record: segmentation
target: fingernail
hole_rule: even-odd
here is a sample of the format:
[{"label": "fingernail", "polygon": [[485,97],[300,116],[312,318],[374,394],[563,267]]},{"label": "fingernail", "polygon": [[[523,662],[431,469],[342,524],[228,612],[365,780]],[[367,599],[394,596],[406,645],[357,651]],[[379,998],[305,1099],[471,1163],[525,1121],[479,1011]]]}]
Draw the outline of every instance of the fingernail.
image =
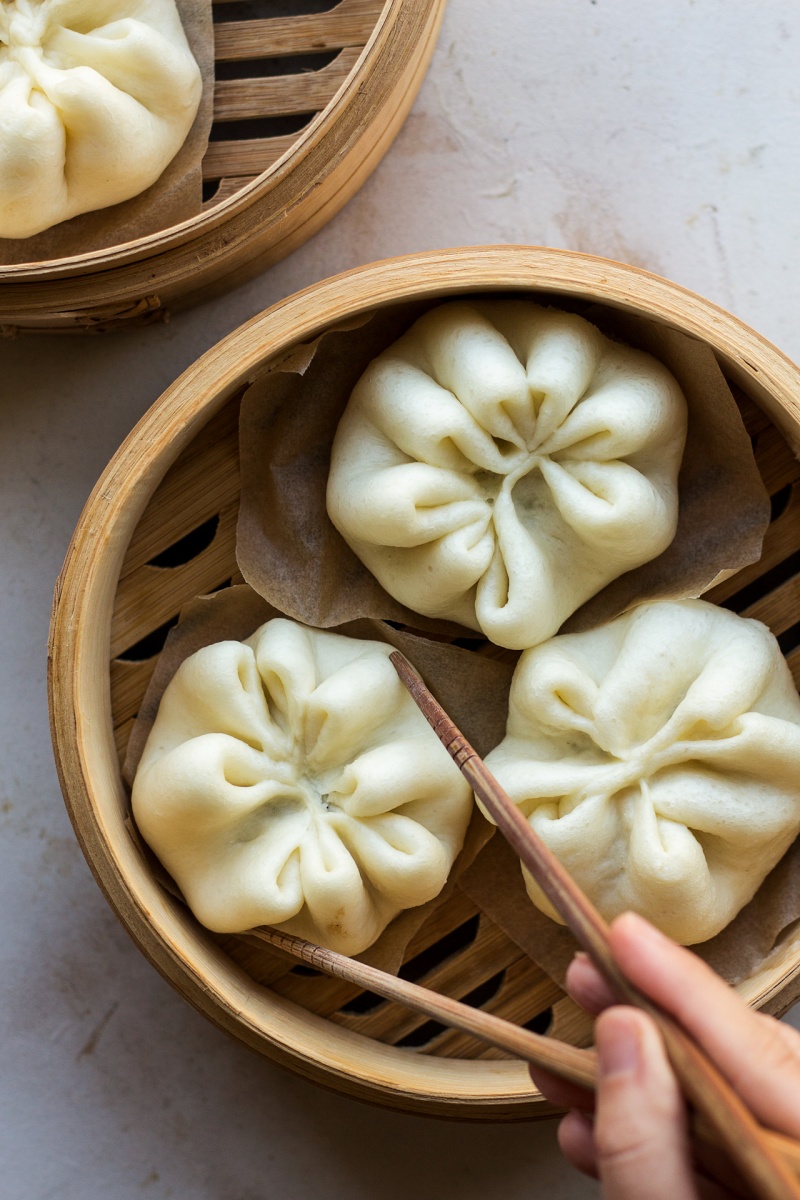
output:
[{"label": "fingernail", "polygon": [[598,1064],[601,1077],[606,1079],[614,1076],[633,1073],[638,1067],[640,1060],[640,1050],[638,1029],[620,1012],[615,1013],[611,1011],[598,1022],[597,1031],[597,1042]]}]

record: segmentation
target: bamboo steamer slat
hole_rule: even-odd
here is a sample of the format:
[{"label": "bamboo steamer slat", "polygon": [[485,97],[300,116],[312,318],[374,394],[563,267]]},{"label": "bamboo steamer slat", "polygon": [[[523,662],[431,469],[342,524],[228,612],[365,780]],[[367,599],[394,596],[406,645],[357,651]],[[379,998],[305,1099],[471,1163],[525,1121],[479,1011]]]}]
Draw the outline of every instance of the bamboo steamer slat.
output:
[{"label": "bamboo steamer slat", "polygon": [[[386,261],[325,281],[274,306],[228,337],[187,370],[142,419],[115,456],[91,496],[72,541],[55,594],[49,665],[52,732],[62,787],[77,836],[102,890],[142,951],[170,982],[203,1013],[253,1047],[304,1075],[345,1093],[407,1111],[474,1119],[527,1119],[553,1111],[531,1090],[525,1068],[459,1033],[441,1029],[416,1014],[364,994],[349,983],[316,975],[241,937],[210,935],[160,887],[124,825],[128,804],[118,765],[168,626],[188,599],[237,579],[233,532],[238,501],[237,403],[248,380],[299,341],[307,341],[332,324],[388,303],[475,291],[516,290],[579,297],[655,318],[710,343],[735,388],[774,507],[762,562],[719,585],[708,597],[766,621],[779,636],[796,680],[800,680],[800,585],[796,557],[800,547],[800,468],[790,447],[800,445],[800,371],[774,347],[734,317],[676,285],[631,267],[570,252],[523,247],[489,247],[431,253]],[[581,1045],[591,1036],[587,1017],[458,890],[421,929],[407,950],[406,976],[515,1021]],[[800,997],[800,933],[791,933],[739,990],[749,1003],[778,1014]]]},{"label": "bamboo steamer slat", "polygon": [[[215,0],[215,61],[219,75],[228,64],[251,64],[253,78],[218,78],[215,83],[212,137],[202,163],[203,182],[211,194],[199,215],[173,227],[116,247],[45,262],[0,266],[0,333],[12,337],[22,332],[103,332],[166,320],[171,312],[245,281],[296,249],[340,210],[379,163],[404,121],[422,81],[434,47],[446,0],[341,0],[327,12],[302,13],[307,0],[293,0],[300,15],[239,20],[226,19],[229,0]],[[256,122],[257,136],[244,136],[231,122]],[[262,74],[292,65],[299,55],[304,68],[288,74]],[[268,132],[281,119],[289,119],[294,131]],[[334,59],[313,70],[304,64],[333,55]]]}]

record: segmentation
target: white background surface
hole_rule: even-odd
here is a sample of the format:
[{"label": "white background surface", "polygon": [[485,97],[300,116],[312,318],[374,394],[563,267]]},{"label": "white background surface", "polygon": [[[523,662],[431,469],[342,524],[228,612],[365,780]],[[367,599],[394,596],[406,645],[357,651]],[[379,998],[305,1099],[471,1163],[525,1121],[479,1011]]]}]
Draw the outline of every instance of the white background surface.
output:
[{"label": "white background surface", "polygon": [[529,241],[608,255],[666,275],[733,310],[797,359],[799,355],[800,15],[795,5],[777,0],[451,0],[439,46],[414,111],[386,160],[344,213],[293,257],[247,287],[164,325],[110,338],[0,342],[1,663],[0,764],[0,1048],[2,1055],[0,1169],[7,1200],[313,1200],[401,1200],[597,1196],[597,1189],[559,1162],[552,1125],[467,1127],[394,1116],[324,1093],[261,1060],[211,1027],[168,988],[120,929],[88,873],[63,809],[51,756],[45,698],[45,654],[51,592],[72,529],[95,479],[126,433],[176,375],[228,331],[273,301],[339,270],[393,254],[459,244]]}]

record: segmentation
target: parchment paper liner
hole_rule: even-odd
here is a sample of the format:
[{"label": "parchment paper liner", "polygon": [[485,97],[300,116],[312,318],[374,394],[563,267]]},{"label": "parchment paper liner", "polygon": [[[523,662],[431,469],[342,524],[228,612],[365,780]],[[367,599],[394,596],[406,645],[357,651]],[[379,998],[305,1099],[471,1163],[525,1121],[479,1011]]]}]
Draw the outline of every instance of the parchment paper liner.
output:
[{"label": "parchment paper liner", "polygon": [[214,69],[214,49],[211,0],[176,0],[185,33],[202,77],[202,96],[194,122],[182,146],[154,184],[145,191],[119,204],[82,214],[31,237],[22,239],[0,239],[0,264],[8,265],[41,262],[89,252],[123,244],[170,227],[199,214],[202,207],[202,185],[201,162],[207,148],[213,113]]},{"label": "parchment paper liner", "polygon": [[[488,917],[543,970],[559,984],[563,984],[565,972],[578,946],[571,933],[538,910],[527,897],[519,861],[503,838],[497,835],[459,879],[459,886]],[[733,984],[741,982],[762,966],[785,932],[800,918],[800,842],[798,838],[766,879],[750,903],[715,937],[689,948],[713,967],[724,979]]]},{"label": "parchment paper liner", "polygon": [[[504,735],[512,667],[446,643],[420,638],[369,618],[338,626],[336,631],[350,636],[387,642],[402,652],[417,667],[436,696],[473,741],[479,752],[486,754]],[[164,646],[131,734],[123,772],[125,779],[131,784],[165,688],[183,660],[203,646],[225,639],[244,640],[268,619],[284,615],[246,586],[233,586],[208,597],[199,597],[186,607]],[[425,904],[399,914],[371,947],[358,958],[394,973],[401,966],[406,946],[431,914],[452,892],[463,873],[494,832],[475,807],[464,845],[439,896]],[[179,889],[148,850],[147,857],[160,883],[181,899]],[[265,958],[274,958],[274,952],[264,947]],[[137,833],[136,842],[142,849],[142,840]],[[128,827],[136,831],[132,819]]]},{"label": "parchment paper liner", "polygon": [[[244,579],[272,604],[295,619],[322,629],[364,616],[396,621],[424,631],[475,636],[475,632],[412,612],[389,596],[339,535],[326,514],[325,497],[331,442],[349,395],[369,362],[432,304],[393,305],[351,325],[328,331],[311,344],[302,346],[252,384],[243,397],[240,427],[241,505],[237,535],[237,559]],[[743,422],[711,348],[673,329],[602,307],[558,302],[558,307],[579,309],[610,335],[652,352],[671,369],[683,387],[689,407],[689,433],[679,480],[680,510],[677,534],[671,546],[658,558],[618,578],[582,606],[562,627],[563,631],[590,628],[645,600],[698,596],[726,575],[758,559],[769,518],[769,503]]]}]

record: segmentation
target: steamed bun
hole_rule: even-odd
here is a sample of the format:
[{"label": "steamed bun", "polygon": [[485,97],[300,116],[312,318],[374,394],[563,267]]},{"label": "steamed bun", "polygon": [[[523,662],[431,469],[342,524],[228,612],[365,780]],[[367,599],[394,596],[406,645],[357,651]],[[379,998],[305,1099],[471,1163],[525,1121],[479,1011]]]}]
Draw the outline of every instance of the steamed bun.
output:
[{"label": "steamed bun", "polygon": [[139,194],[155,182],[183,144],[198,109],[202,87],[200,73],[187,42],[174,0],[0,0],[0,238],[26,238],[79,214],[113,205]]},{"label": "steamed bun", "polygon": [[664,366],[645,353],[612,342],[585,319],[524,300],[449,302],[427,312],[407,333],[371,363],[353,391],[334,439],[327,493],[328,512],[336,528],[390,595],[418,613],[459,622],[504,647],[525,649],[551,636],[571,613],[614,578],[662,553],[675,536],[678,506],[677,480],[686,434],[686,402],[677,381]]},{"label": "steamed bun", "polygon": [[310,629],[285,619],[272,619],[245,642],[227,641],[207,646],[186,659],[166,688],[133,784],[133,812],[142,835],[180,887],[196,918],[212,930],[233,932],[267,924],[347,954],[357,954],[371,944],[399,911],[423,904],[439,894],[463,842],[472,809],[472,792],[400,681],[388,657],[391,646]]},{"label": "steamed bun", "polygon": [[[560,859],[607,920],[629,909],[640,913],[681,944],[699,943],[717,934],[750,899],[800,831],[800,700],[775,638],[764,625],[698,600],[645,604],[590,632],[558,637],[521,655],[512,683],[506,739],[488,756],[486,763],[537,832]],[[535,905],[555,920],[560,920],[534,881],[526,874],[526,887]]]}]

